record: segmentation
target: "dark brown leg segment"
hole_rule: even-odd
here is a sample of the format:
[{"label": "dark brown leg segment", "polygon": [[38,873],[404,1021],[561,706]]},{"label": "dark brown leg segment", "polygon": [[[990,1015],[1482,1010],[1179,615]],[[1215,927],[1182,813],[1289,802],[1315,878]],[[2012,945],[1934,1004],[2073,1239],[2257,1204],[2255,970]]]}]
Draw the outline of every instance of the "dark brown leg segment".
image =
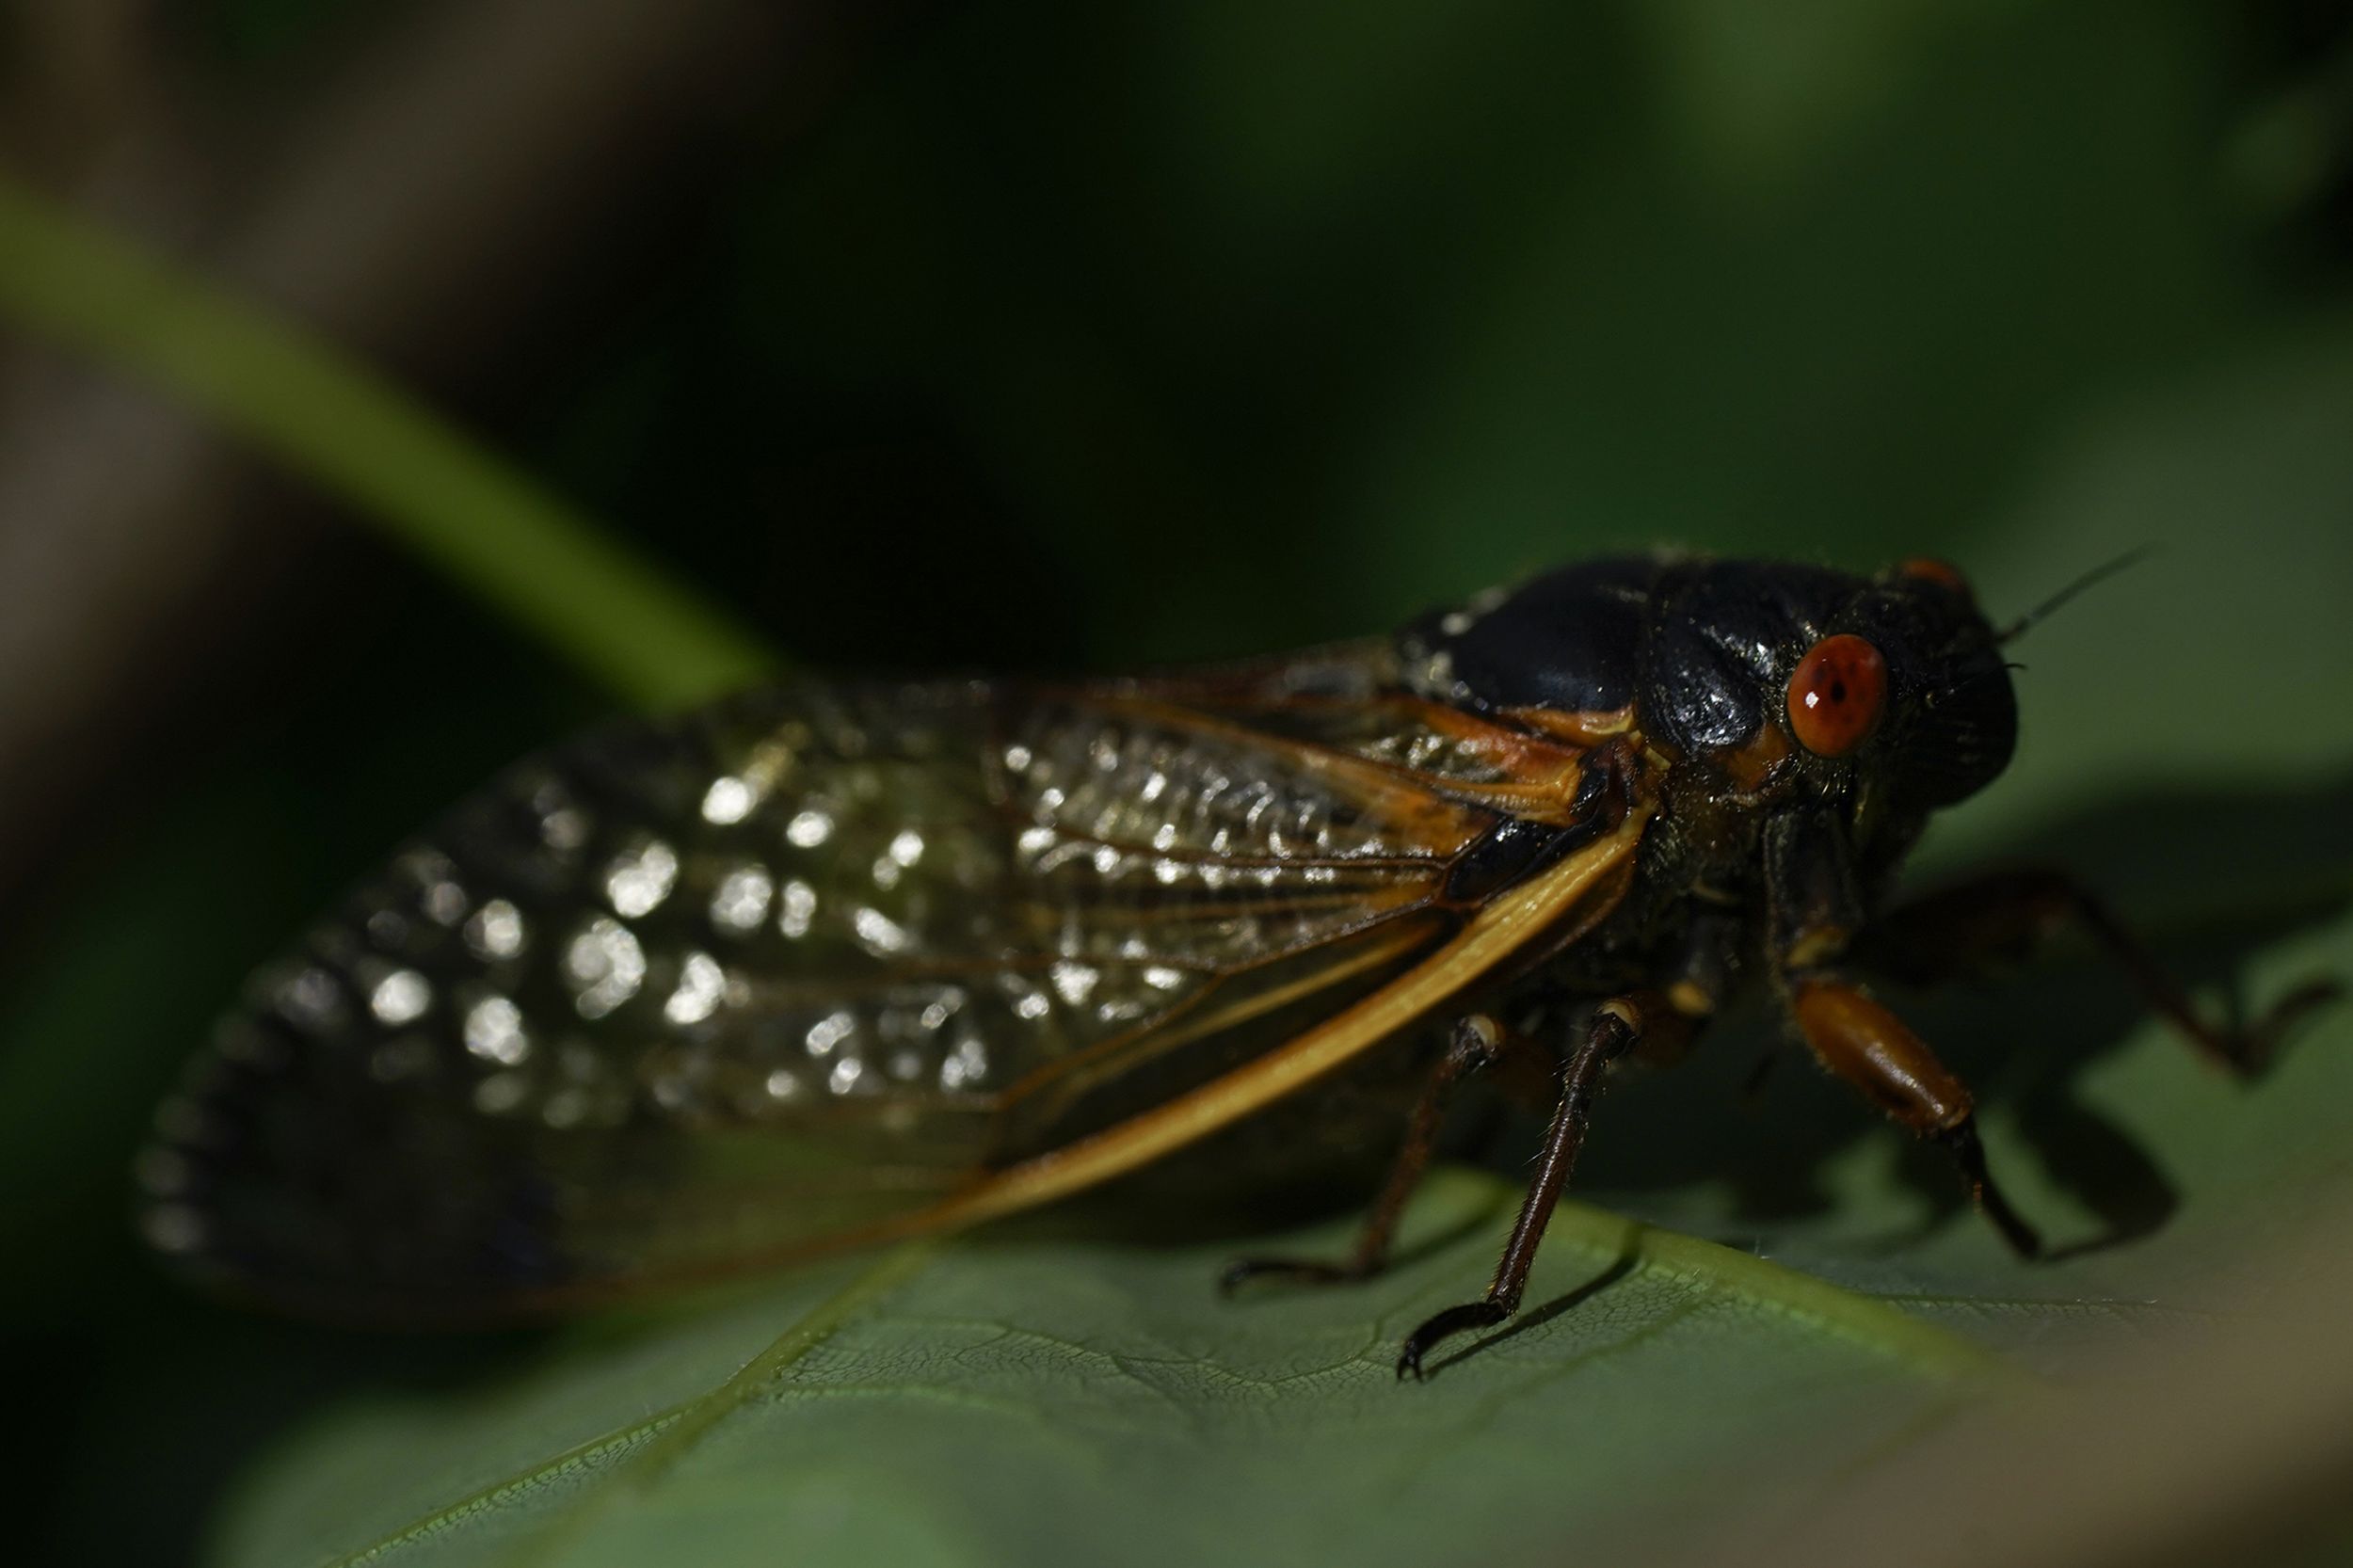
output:
[{"label": "dark brown leg segment", "polygon": [[1951,1152],[1974,1203],[2019,1255],[2030,1258],[2040,1256],[2041,1244],[2037,1233],[2011,1208],[1989,1176],[1975,1123],[1973,1100],[1965,1085],[1938,1061],[1931,1049],[1897,1016],[1855,985],[1835,977],[1817,974],[1793,978],[1790,994],[1792,1012],[1814,1054],[1830,1072],[1859,1089],[1888,1115],[1918,1135],[1939,1141]]},{"label": "dark brown leg segment", "polygon": [[1582,1040],[1560,1070],[1560,1095],[1532,1180],[1490,1285],[1481,1300],[1450,1308],[1426,1320],[1407,1336],[1397,1363],[1397,1375],[1420,1378],[1429,1351],[1448,1336],[1502,1322],[1517,1310],[1541,1238],[1579,1152],[1603,1068],[1641,1039],[1644,1026],[1643,1006],[1661,1007],[1652,999],[1618,999],[1602,1003],[1594,1013]]},{"label": "dark brown leg segment", "polygon": [[1458,1020],[1446,1053],[1429,1074],[1409,1119],[1406,1134],[1349,1257],[1338,1262],[1287,1258],[1246,1258],[1229,1265],[1220,1276],[1220,1290],[1228,1293],[1249,1280],[1270,1276],[1313,1285],[1360,1280],[1380,1272],[1386,1265],[1398,1221],[1431,1160],[1452,1091],[1463,1079],[1528,1048],[1485,1015],[1471,1015]]},{"label": "dark brown leg segment", "polygon": [[2265,1065],[2288,1028],[2305,1014],[2341,995],[2342,987],[2333,981],[2315,981],[2300,986],[2243,1030],[2219,1028],[2200,1016],[2187,995],[2100,900],[2062,871],[2041,868],[1996,873],[1949,888],[1893,910],[1862,934],[1850,951],[1855,960],[1910,984],[1932,984],[1968,972],[1989,960],[2022,956],[2065,923],[2075,923],[2122,968],[2150,1005],[2213,1059],[2239,1073],[2255,1073]]}]

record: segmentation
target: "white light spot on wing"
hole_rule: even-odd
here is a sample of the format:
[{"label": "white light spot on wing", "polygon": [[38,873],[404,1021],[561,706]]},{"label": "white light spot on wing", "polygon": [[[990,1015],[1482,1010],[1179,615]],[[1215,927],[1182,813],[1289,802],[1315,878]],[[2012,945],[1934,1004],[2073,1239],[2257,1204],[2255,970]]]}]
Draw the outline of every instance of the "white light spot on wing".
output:
[{"label": "white light spot on wing", "polygon": [[590,833],[590,819],[585,811],[569,803],[568,794],[559,785],[550,785],[537,792],[533,798],[534,808],[539,812],[539,830],[542,842],[551,849],[566,855],[584,847]]},{"label": "white light spot on wing", "polygon": [[1160,966],[1152,966],[1144,969],[1142,977],[1147,985],[1159,990],[1175,990],[1185,983],[1185,970]]},{"label": "white light spot on wing", "polygon": [[432,988],[424,976],[413,969],[401,968],[385,975],[373,989],[370,999],[370,1010],[378,1021],[389,1027],[395,1027],[411,1022],[424,1015],[432,1003]]},{"label": "white light spot on wing", "polygon": [[697,952],[689,954],[683,965],[678,985],[664,1005],[664,1016],[676,1024],[692,1024],[708,1018],[717,1008],[726,989],[726,974],[717,961],[708,954]]},{"label": "white light spot on wing", "polygon": [[1053,965],[1049,974],[1054,989],[1065,1002],[1074,1006],[1083,1003],[1099,981],[1099,971],[1091,966],[1066,961]]},{"label": "white light spot on wing", "polygon": [[921,833],[910,828],[902,830],[892,838],[888,848],[888,857],[902,867],[913,867],[924,854],[925,842]]},{"label": "white light spot on wing", "polygon": [[813,888],[804,881],[793,879],[786,884],[783,889],[778,925],[782,935],[789,938],[797,938],[806,936],[809,930],[817,905],[817,897]]},{"label": "white light spot on wing", "polygon": [[890,954],[904,951],[911,944],[911,936],[904,928],[877,910],[870,907],[860,907],[853,916],[853,928],[859,940],[871,951],[878,954]]},{"label": "white light spot on wing", "polygon": [[827,1085],[829,1091],[837,1096],[849,1094],[857,1085],[864,1074],[864,1064],[855,1057],[844,1057],[836,1062],[828,1077]]},{"label": "white light spot on wing", "polygon": [[830,838],[834,828],[833,819],[824,812],[814,809],[804,809],[789,821],[786,830],[787,840],[796,847],[813,848],[823,844]]},{"label": "white light spot on wing", "polygon": [[588,818],[584,812],[575,808],[564,808],[545,814],[541,822],[541,838],[546,846],[561,853],[574,852],[585,843],[590,830]]},{"label": "white light spot on wing", "polygon": [[511,958],[521,952],[526,937],[524,920],[516,905],[504,899],[492,899],[485,903],[467,922],[463,934],[469,951],[478,959],[488,962]]},{"label": "white light spot on wing", "polygon": [[606,869],[605,890],[616,912],[625,918],[636,919],[651,912],[666,899],[676,880],[679,865],[676,854],[663,840],[648,839],[632,852],[616,856]]},{"label": "white light spot on wing", "polygon": [[943,1062],[938,1078],[943,1089],[952,1092],[977,1083],[986,1072],[987,1061],[984,1049],[978,1039],[968,1037],[960,1043],[954,1052]]},{"label": "white light spot on wing", "polygon": [[831,1051],[853,1032],[856,1027],[854,1016],[846,1011],[838,1011],[821,1019],[809,1028],[805,1038],[806,1048],[811,1056],[824,1056]]},{"label": "white light spot on wing", "polygon": [[467,1013],[463,1027],[464,1043],[472,1054],[503,1066],[518,1066],[529,1054],[530,1046],[520,1009],[505,996],[494,994],[482,998]]},{"label": "white light spot on wing", "polygon": [[701,814],[707,823],[723,825],[740,823],[747,816],[757,802],[757,795],[752,784],[745,779],[729,775],[715,778],[707,791],[701,805]]},{"label": "white light spot on wing", "polygon": [[465,918],[468,906],[467,897],[461,886],[455,881],[443,879],[433,882],[422,890],[420,903],[426,915],[437,923],[446,927],[453,927]]},{"label": "white light spot on wing", "polygon": [[276,1000],[278,1009],[287,1021],[309,1031],[336,1025],[341,1019],[343,1000],[339,984],[332,974],[322,968],[311,968],[302,970],[280,988]]},{"label": "white light spot on wing", "polygon": [[645,978],[646,963],[642,948],[632,931],[611,919],[597,918],[576,936],[566,952],[565,973],[579,987],[574,1002],[583,1018],[603,1017],[634,995]]},{"label": "white light spot on wing", "polygon": [[731,935],[745,935],[756,929],[765,919],[774,892],[774,880],[764,868],[747,864],[729,871],[713,892],[710,905],[710,917],[715,928]]},{"label": "white light spot on wing", "polygon": [[769,1073],[764,1081],[764,1088],[770,1098],[781,1101],[790,1100],[796,1097],[802,1091],[802,1084],[799,1079],[788,1070],[779,1068]]},{"label": "white light spot on wing", "polygon": [[1014,1010],[1019,1017],[1033,1020],[1045,1016],[1050,1008],[1050,1002],[1043,991],[1029,991],[1020,996],[1015,1004]]}]

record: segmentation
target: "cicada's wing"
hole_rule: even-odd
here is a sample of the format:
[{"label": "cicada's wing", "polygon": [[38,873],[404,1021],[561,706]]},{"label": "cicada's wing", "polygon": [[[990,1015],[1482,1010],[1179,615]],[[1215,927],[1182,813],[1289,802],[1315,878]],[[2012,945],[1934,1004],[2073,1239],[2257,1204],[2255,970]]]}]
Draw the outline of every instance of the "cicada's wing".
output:
[{"label": "cicada's wing", "polygon": [[1210,1082],[1408,973],[1464,924],[1446,894],[1449,872],[1501,819],[1482,792],[1573,785],[1577,754],[1383,706],[1362,666],[1342,657],[1262,677],[1046,692],[984,685],[788,686],[683,717],[618,728],[518,769],[454,813],[253,987],[170,1105],[141,1167],[151,1239],[229,1288],[302,1309],[400,1319],[489,1317],[644,1282],[698,1276],[931,1209],[982,1179]]}]

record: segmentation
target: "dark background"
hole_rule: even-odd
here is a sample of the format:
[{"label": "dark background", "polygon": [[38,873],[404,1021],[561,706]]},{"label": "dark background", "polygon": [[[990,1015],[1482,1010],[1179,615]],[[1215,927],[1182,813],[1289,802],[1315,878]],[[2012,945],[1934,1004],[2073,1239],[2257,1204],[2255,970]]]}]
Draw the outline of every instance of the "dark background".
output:
[{"label": "dark background", "polygon": [[[2057,433],[2137,387],[2181,384],[2342,315],[2353,282],[2353,34],[2345,7],[2301,2],[1966,5],[1945,0],[1646,0],[1611,4],[771,5],[722,0],[24,0],[0,15],[0,155],[13,175],[352,346],[808,665],[1087,669],[1235,653],[1358,632],[1553,558],[1656,539],[1868,564],[1999,542]],[[180,1560],[244,1458],[311,1403],[378,1379],[456,1378],[497,1347],[353,1340],[232,1315],[177,1294],[130,1243],[123,1169],[152,1105],[244,971],[408,830],[499,764],[615,703],[302,485],[248,459],[162,402],[46,349],[0,336],[0,1331],[20,1429],[40,1436],[11,1467],[18,1535],[72,1562]]]}]

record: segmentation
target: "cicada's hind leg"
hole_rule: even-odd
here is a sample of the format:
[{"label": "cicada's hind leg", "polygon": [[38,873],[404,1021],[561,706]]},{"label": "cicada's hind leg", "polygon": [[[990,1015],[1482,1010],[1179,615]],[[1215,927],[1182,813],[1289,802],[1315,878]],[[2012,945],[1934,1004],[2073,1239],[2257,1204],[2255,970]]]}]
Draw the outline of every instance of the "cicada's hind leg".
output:
[{"label": "cicada's hind leg", "polygon": [[1449,1336],[1499,1323],[1517,1311],[1540,1240],[1579,1153],[1604,1068],[1643,1040],[1648,1016],[1667,1014],[1662,999],[1648,996],[1613,999],[1597,1006],[1581,1040],[1560,1067],[1559,1096],[1530,1184],[1490,1285],[1481,1300],[1450,1308],[1429,1319],[1408,1336],[1397,1362],[1397,1376],[1422,1376],[1424,1361],[1432,1349]]},{"label": "cicada's hind leg", "polygon": [[2238,1029],[2217,1027],[2201,1016],[2183,988],[2101,901],[2062,870],[2037,868],[1991,874],[1938,891],[1887,913],[1860,935],[1851,950],[1856,961],[1910,984],[1932,984],[1964,974],[1990,960],[2019,956],[2071,921],[2086,932],[2124,969],[2149,1004],[2209,1056],[2235,1072],[2252,1075],[2267,1064],[2288,1028],[2312,1010],[2341,996],[2343,987],[2331,980],[2313,981],[2295,989],[2261,1016]]},{"label": "cicada's hind leg", "polygon": [[1409,1118],[1406,1134],[1348,1258],[1337,1261],[1288,1258],[1245,1258],[1229,1265],[1220,1276],[1220,1289],[1228,1293],[1249,1280],[1273,1277],[1312,1285],[1366,1279],[1381,1272],[1388,1261],[1398,1220],[1429,1165],[1453,1090],[1466,1078],[1494,1065],[1539,1054],[1529,1042],[1510,1032],[1490,1016],[1473,1013],[1457,1021],[1444,1055],[1431,1070]]},{"label": "cicada's hind leg", "polygon": [[1789,998],[1793,1016],[1816,1057],[1830,1072],[1860,1090],[1895,1120],[1917,1135],[1942,1143],[1952,1155],[1973,1201],[2018,1255],[2031,1259],[2041,1253],[2041,1238],[2009,1205],[1989,1176],[1975,1121],[1973,1099],[1965,1085],[1938,1060],[1929,1046],[1896,1016],[1853,984],[1825,970],[1791,977]]}]

